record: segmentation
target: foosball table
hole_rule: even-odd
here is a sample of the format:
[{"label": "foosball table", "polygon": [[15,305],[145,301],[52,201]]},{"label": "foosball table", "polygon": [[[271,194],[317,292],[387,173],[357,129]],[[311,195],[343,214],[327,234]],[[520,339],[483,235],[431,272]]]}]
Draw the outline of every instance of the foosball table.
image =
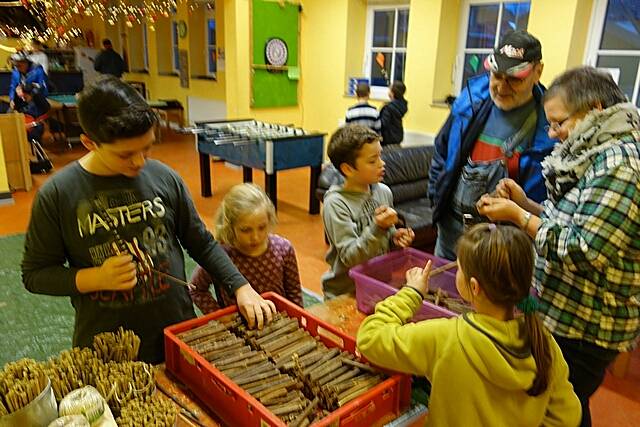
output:
[{"label": "foosball table", "polygon": [[309,200],[309,214],[319,214],[319,202],[315,196],[316,187],[323,160],[324,146],[324,133],[309,133],[300,128],[263,122],[254,120],[232,120],[230,121],[209,121],[196,123],[197,147],[199,154],[202,197],[211,197],[211,175],[210,156],[216,156],[228,162],[243,167],[243,182],[252,182],[252,168],[265,171],[265,191],[277,208],[277,171],[303,167],[310,167]]}]

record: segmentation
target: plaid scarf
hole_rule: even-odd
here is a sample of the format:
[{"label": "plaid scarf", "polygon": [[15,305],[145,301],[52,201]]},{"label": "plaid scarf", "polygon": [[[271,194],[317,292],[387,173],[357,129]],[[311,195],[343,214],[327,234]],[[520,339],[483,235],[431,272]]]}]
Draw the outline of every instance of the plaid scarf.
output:
[{"label": "plaid scarf", "polygon": [[592,109],[576,126],[565,141],[556,145],[550,155],[546,157],[542,163],[542,170],[549,199],[555,204],[569,191],[573,188],[592,164],[597,155],[612,146],[617,145],[624,136],[630,135],[640,141],[640,118],[636,107],[630,103],[620,103],[603,110]]}]

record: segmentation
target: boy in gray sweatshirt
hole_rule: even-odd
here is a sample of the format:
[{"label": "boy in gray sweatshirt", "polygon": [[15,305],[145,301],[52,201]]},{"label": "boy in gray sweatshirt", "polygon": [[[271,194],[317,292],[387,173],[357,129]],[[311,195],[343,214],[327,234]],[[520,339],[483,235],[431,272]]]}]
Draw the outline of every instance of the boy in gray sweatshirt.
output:
[{"label": "boy in gray sweatshirt", "polygon": [[358,125],[347,125],[337,130],[332,136],[328,148],[328,155],[332,163],[346,179],[342,185],[332,185],[324,197],[323,222],[330,246],[326,259],[331,269],[321,277],[325,299],[330,299],[342,294],[355,292],[354,284],[348,275],[348,270],[352,267],[389,251],[391,242],[398,247],[408,247],[414,239],[414,232],[410,229],[394,228],[399,219],[393,207],[393,197],[390,189],[382,182],[384,175],[384,162],[381,158],[382,149],[379,135],[369,128]]}]

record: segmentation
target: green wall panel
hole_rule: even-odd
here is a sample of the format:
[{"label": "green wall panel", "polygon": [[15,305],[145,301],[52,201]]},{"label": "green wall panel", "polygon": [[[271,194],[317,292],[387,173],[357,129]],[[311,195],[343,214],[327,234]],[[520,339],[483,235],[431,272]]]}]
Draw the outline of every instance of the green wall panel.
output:
[{"label": "green wall panel", "polygon": [[[287,3],[283,6],[278,2],[266,0],[252,0],[252,65],[266,66],[265,45],[269,39],[276,37],[285,41],[288,51],[287,67],[298,67],[299,6]],[[297,92],[298,80],[294,73],[283,71],[274,71],[252,66],[252,96],[251,105],[256,108],[290,106],[298,105]]]}]

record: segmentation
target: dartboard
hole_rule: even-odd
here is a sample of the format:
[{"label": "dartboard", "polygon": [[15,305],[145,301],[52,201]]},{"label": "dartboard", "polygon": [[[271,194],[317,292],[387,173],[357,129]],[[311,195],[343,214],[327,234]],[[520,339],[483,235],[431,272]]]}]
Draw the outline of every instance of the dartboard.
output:
[{"label": "dartboard", "polygon": [[267,41],[265,48],[265,53],[266,61],[268,65],[279,66],[283,66],[286,64],[288,57],[288,49],[285,41],[279,38],[272,38]]}]

